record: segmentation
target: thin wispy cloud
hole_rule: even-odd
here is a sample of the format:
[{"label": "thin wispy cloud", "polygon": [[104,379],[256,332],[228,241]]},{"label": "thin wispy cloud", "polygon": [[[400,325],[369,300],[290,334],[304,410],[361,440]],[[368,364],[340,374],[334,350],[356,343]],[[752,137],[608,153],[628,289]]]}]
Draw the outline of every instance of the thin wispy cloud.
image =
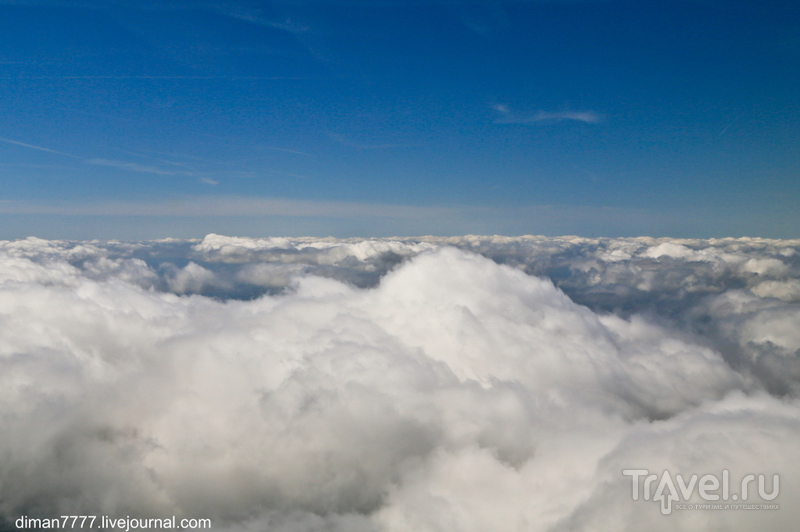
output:
[{"label": "thin wispy cloud", "polygon": [[[218,165],[231,167],[235,167],[238,165],[232,163],[200,157],[193,155],[189,155],[181,153],[170,153],[153,150],[144,150],[144,153],[150,153],[159,155],[176,159],[184,159],[188,161],[194,161],[211,165]],[[165,160],[158,158],[149,156],[135,152],[125,152],[141,157],[147,158],[158,161],[179,166],[188,166],[188,163]]]},{"label": "thin wispy cloud", "polygon": [[312,157],[316,157],[316,155],[309,153],[297,150],[290,149],[277,147],[267,146],[261,146],[258,148],[267,150],[278,151],[307,156]]},{"label": "thin wispy cloud", "polygon": [[0,142],[4,142],[10,144],[28,148],[44,152],[56,154],[73,158],[80,159],[81,157],[71,154],[43,147],[9,139],[4,138],[0,138]]},{"label": "thin wispy cloud", "polygon": [[159,175],[193,175],[192,172],[166,170],[152,166],[142,165],[142,164],[98,158],[99,159],[89,159],[85,161],[88,164],[118,168],[129,171],[141,173],[147,173]]},{"label": "thin wispy cloud", "polygon": [[129,171],[141,173],[147,173],[159,175],[183,175],[188,176],[195,174],[189,171],[167,170],[153,166],[144,165],[137,163],[100,158],[93,158],[87,159],[77,155],[40,146],[5,138],[0,138],[0,142],[58,155],[80,160],[87,164],[117,168]]},{"label": "thin wispy cloud", "polygon": [[165,159],[161,157],[155,157],[134,151],[118,148],[113,148],[118,152],[137,157],[154,161],[171,166],[175,166],[183,168],[190,168],[189,163],[181,162]]},{"label": "thin wispy cloud", "polygon": [[602,118],[600,114],[592,110],[549,112],[540,110],[533,114],[523,114],[515,112],[508,106],[504,104],[496,104],[491,107],[499,112],[501,116],[494,121],[495,123],[512,124],[524,124],[548,122],[575,121],[592,124],[600,122]]},{"label": "thin wispy cloud", "polygon": [[211,7],[211,10],[226,16],[251,23],[286,31],[293,34],[306,32],[310,31],[310,26],[303,24],[298,24],[290,18],[285,18],[280,21],[271,20],[263,15],[261,10],[248,9],[245,5],[224,4]]},{"label": "thin wispy cloud", "polygon": [[283,175],[302,179],[306,179],[310,176],[298,174],[286,172],[275,170],[267,170],[268,173]]}]

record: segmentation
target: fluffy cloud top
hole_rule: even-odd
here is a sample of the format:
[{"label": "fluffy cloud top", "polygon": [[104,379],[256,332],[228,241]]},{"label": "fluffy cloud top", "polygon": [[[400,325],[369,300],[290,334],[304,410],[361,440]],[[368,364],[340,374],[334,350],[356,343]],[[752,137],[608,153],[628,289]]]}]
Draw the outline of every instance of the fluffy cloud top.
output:
[{"label": "fluffy cloud top", "polygon": [[[9,526],[17,516],[103,515],[211,517],[215,529],[299,531],[692,530],[793,530],[800,514],[793,504],[800,492],[800,310],[796,288],[800,274],[800,241],[463,237],[371,240],[251,239],[210,235],[201,241],[113,242],[56,242],[31,239],[0,244],[0,514]],[[656,500],[632,500],[630,468],[683,476],[730,473],[732,494],[747,473],[780,476],[779,510],[675,511],[664,517]]]}]

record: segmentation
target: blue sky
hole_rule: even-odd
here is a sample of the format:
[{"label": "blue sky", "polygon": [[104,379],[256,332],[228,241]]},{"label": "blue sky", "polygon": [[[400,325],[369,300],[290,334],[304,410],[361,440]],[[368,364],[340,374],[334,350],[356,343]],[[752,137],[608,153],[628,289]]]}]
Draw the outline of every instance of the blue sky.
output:
[{"label": "blue sky", "polygon": [[434,1],[410,0],[160,1],[0,0],[0,238],[129,238],[198,237],[210,232],[255,236],[273,235],[368,236],[483,233],[606,236],[800,236],[800,3],[761,1]]}]

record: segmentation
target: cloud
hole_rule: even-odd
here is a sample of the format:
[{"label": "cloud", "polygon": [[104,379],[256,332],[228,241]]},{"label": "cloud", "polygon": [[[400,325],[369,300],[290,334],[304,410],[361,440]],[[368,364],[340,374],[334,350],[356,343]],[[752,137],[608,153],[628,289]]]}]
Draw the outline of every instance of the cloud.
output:
[{"label": "cloud", "polygon": [[137,163],[128,162],[98,158],[93,159],[88,159],[84,162],[88,164],[111,167],[133,172],[154,174],[159,175],[195,175],[191,172],[171,170],[166,170],[152,166],[144,165]]},{"label": "cloud", "polygon": [[312,157],[317,157],[313,154],[297,150],[283,148],[266,146],[259,146],[259,149],[264,149],[284,152],[301,155]]},{"label": "cloud", "polygon": [[544,112],[540,111],[532,118],[536,121],[542,121],[551,120],[556,121],[567,120],[571,120],[589,123],[595,123],[599,122],[601,118],[600,115],[593,111],[582,111],[574,112],[570,111],[560,112]]},{"label": "cloud", "polygon": [[512,124],[521,124],[543,122],[548,122],[575,121],[593,124],[602,121],[602,116],[594,111],[589,110],[583,111],[570,111],[552,112],[538,111],[532,115],[519,114],[513,111],[506,104],[496,104],[491,107],[500,113],[500,117],[495,120],[495,123]]},{"label": "cloud", "polygon": [[[161,175],[195,175],[191,172],[172,170],[165,170],[161,168],[129,162],[99,158],[94,158],[86,159],[82,157],[68,153],[4,138],[0,138],[0,142],[2,142],[27,148],[68,157],[81,160],[87,164],[117,168],[128,171]],[[170,164],[177,164],[166,161],[161,161]]]},{"label": "cloud", "polygon": [[14,140],[4,138],[0,138],[0,142],[4,142],[10,144],[24,147],[32,149],[39,151],[56,154],[73,158],[80,158],[80,157],[64,152],[58,151],[43,147],[25,143]]},{"label": "cloud", "polygon": [[[0,514],[4,527],[20,516],[51,517],[68,513],[140,517],[210,517],[218,530],[494,531],[499,529],[554,530],[794,530],[800,511],[793,505],[800,476],[800,429],[798,303],[769,295],[800,277],[800,241],[753,239],[690,240],[463,236],[385,239],[251,238],[210,235],[196,241],[102,242],[27,240],[0,242],[0,468]],[[631,480],[622,470],[644,468],[656,474],[730,474],[734,494],[747,473],[780,476],[779,511],[675,511],[664,517],[658,500],[631,500]],[[762,502],[754,483],[748,502]]]}]

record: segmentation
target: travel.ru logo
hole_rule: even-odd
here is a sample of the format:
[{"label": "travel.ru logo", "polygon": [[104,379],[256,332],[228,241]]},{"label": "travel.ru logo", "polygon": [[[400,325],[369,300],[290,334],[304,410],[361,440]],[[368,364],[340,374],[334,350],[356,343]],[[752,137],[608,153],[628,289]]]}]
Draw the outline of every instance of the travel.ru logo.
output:
[{"label": "travel.ru logo", "polygon": [[[644,500],[660,501],[661,513],[667,515],[672,512],[673,504],[682,501],[689,501],[696,491],[700,498],[706,501],[747,501],[750,496],[755,494],[751,482],[756,481],[756,475],[752,474],[745,475],[739,483],[733,483],[734,488],[740,487],[739,493],[730,493],[731,484],[728,470],[723,470],[721,477],[707,473],[701,477],[694,474],[686,480],[682,474],[675,475],[675,480],[669,471],[665,471],[659,476],[651,473],[645,469],[627,469],[622,472],[624,476],[630,476],[632,483],[632,497],[636,502],[642,494]],[[757,483],[758,494],[763,501],[772,501],[779,495],[779,475],[773,475],[771,492],[767,492],[766,480],[765,475],[759,473]],[[742,507],[738,505],[731,509]]]}]

